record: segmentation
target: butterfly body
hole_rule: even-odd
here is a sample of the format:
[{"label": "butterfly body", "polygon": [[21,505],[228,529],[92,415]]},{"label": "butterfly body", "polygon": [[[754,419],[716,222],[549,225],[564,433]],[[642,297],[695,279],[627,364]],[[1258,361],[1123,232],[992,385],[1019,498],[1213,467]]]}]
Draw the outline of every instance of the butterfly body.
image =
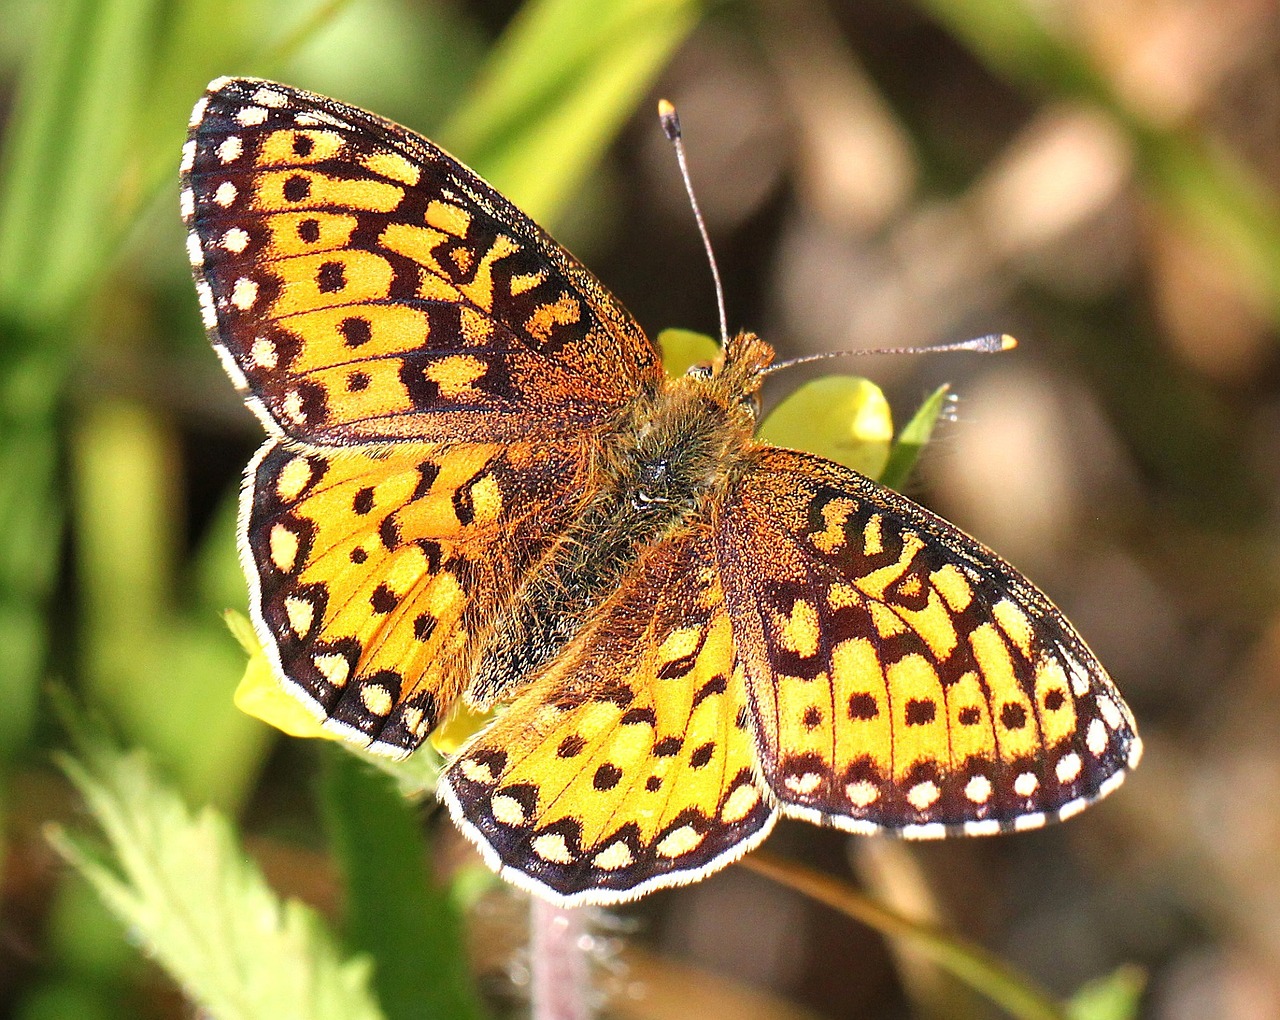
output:
[{"label": "butterfly body", "polygon": [[[543,562],[507,601],[478,659],[469,696],[472,703],[485,708],[527,682],[560,653],[649,546],[668,541],[689,527],[705,526],[747,464],[754,443],[755,409],[750,397],[760,386],[758,371],[772,356],[772,350],[755,336],[746,334],[734,338],[718,365],[674,379],[640,395],[619,414],[616,423],[587,440],[595,447],[582,455],[597,466],[591,474],[599,488],[583,497],[580,511]],[[735,365],[737,352],[748,352],[753,359],[750,377]]]},{"label": "butterfly body", "polygon": [[509,202],[447,153],[406,129],[333,100],[258,79],[218,79],[196,107],[183,157],[181,201],[200,306],[212,342],[269,433],[245,477],[239,534],[254,623],[278,677],[334,731],[384,754],[408,754],[462,701],[502,710],[451,759],[441,777],[440,797],[492,866],[515,882],[561,903],[613,902],[702,877],[756,846],[782,814],[848,829],[923,838],[1026,830],[1072,814],[1114,789],[1142,752],[1129,712],[1093,653],[1048,599],[998,556],[932,513],[847,468],[755,438],[757,395],[774,352],[749,332],[731,338],[714,364],[668,380],[646,335],[598,281]]}]

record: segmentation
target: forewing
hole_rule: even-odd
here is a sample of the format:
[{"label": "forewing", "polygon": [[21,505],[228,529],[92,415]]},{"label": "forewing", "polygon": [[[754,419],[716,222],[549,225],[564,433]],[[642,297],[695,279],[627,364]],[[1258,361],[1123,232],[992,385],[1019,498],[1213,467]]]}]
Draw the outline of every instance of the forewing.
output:
[{"label": "forewing", "polygon": [[572,435],[599,426],[661,372],[654,349],[638,326],[595,278],[496,191],[441,149],[405,128],[336,101],[278,84],[252,79],[218,79],[196,106],[183,156],[181,198],[190,254],[206,329],[232,375],[270,426],[292,438],[316,444],[352,445],[381,440],[498,442]]},{"label": "forewing", "polygon": [[252,616],[280,676],[332,728],[383,753],[401,756],[416,748],[466,687],[477,645],[501,605],[534,562],[552,545],[576,508],[584,484],[581,450],[569,444],[428,446],[402,443],[378,452],[293,449],[271,439],[250,464],[241,507],[242,557],[250,586]]},{"label": "forewing", "polygon": [[607,903],[631,899],[649,889],[694,881],[734,860],[765,837],[775,815],[753,772],[754,748],[747,717],[743,674],[736,669],[732,633],[706,535],[661,543],[643,556],[588,630],[448,766],[439,788],[455,819],[495,869],[514,882],[564,903]]},{"label": "forewing", "polygon": [[1141,754],[1132,717],[1108,676],[1081,638],[1047,598],[996,555],[932,513],[844,467],[804,454],[766,447],[718,518],[716,546],[735,636],[746,671],[763,775],[785,812],[855,831],[890,829],[913,838],[1031,828],[1072,814],[1113,789]]}]

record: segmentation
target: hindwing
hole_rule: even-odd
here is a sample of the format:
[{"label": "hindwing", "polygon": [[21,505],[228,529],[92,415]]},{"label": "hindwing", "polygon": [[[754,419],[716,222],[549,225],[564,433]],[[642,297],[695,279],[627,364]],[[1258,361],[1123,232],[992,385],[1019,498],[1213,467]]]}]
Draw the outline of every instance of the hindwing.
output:
[{"label": "hindwing", "polygon": [[250,465],[242,502],[242,557],[250,583],[252,616],[280,676],[329,726],[385,753],[403,755],[416,748],[468,685],[477,646],[528,570],[549,549],[578,507],[585,479],[581,451],[576,445],[457,445],[444,448],[405,443],[373,451],[298,449],[269,440]]},{"label": "hindwing", "polygon": [[733,861],[766,836],[775,814],[753,771],[754,745],[747,716],[743,673],[736,668],[732,633],[705,529],[693,536],[660,544],[645,554],[590,626],[551,667],[460,752],[442,776],[441,793],[458,823],[496,869],[514,882],[565,903],[609,903],[633,898],[653,888],[690,882]]}]

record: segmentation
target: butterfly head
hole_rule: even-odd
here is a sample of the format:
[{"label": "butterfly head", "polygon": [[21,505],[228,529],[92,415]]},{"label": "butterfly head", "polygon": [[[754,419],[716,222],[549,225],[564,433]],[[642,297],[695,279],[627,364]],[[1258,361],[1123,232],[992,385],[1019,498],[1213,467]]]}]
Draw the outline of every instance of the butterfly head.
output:
[{"label": "butterfly head", "polygon": [[743,404],[751,408],[754,417],[759,409],[759,393],[767,369],[774,359],[774,349],[754,333],[740,332],[730,339],[718,357],[712,363],[696,365],[689,369],[688,376],[708,380],[713,387],[721,391],[727,402]]}]

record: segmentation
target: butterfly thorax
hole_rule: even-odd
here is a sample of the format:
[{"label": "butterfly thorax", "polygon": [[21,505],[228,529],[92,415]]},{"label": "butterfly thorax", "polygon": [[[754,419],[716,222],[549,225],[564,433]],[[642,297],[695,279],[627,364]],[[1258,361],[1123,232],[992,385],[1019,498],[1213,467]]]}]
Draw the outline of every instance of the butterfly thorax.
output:
[{"label": "butterfly thorax", "polygon": [[749,465],[756,422],[755,396],[773,351],[753,334],[739,334],[712,366],[697,367],[642,394],[620,412],[614,424],[594,438],[598,488],[584,495],[581,512],[542,564],[513,595],[480,655],[470,691],[471,700],[483,705],[498,700],[559,656],[645,549],[710,522],[715,509]]}]

